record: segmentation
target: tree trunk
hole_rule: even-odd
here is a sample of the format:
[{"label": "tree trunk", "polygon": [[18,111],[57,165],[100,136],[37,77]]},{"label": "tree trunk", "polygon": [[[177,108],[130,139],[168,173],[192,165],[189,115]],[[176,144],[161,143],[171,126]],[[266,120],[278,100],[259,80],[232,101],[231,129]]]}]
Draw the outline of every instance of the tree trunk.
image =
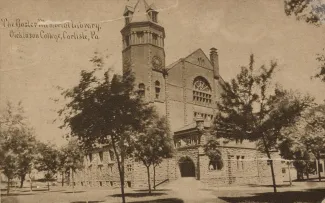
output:
[{"label": "tree trunk", "polygon": [[297,170],[296,168],[297,176],[297,180],[300,180],[301,178],[299,172],[298,168]]},{"label": "tree trunk", "polygon": [[[113,137],[112,135],[111,139],[112,137],[112,144],[113,148],[116,158],[118,166],[119,174],[120,178],[121,190],[122,203],[126,203],[125,197],[124,186],[124,161],[125,160],[120,160],[119,157],[119,153],[118,155],[117,151]],[[123,158],[122,156],[121,158]],[[122,161],[123,161],[122,163],[121,161]]]},{"label": "tree trunk", "polygon": [[68,186],[70,186],[71,182],[71,174],[69,170],[68,172]]},{"label": "tree trunk", "polygon": [[63,188],[64,184],[64,176],[65,174],[62,170],[62,174],[61,172],[62,176],[61,179],[62,183],[61,184]]},{"label": "tree trunk", "polygon": [[50,184],[48,180],[47,184],[48,188],[48,191],[50,191]]},{"label": "tree trunk", "polygon": [[29,174],[30,182],[30,191],[33,191],[32,187],[33,187],[32,183],[33,184],[32,176],[30,175]]},{"label": "tree trunk", "polygon": [[319,182],[321,182],[321,178],[320,165],[321,167],[320,163],[320,159],[317,159],[318,164],[317,162],[318,166],[318,174]]},{"label": "tree trunk", "polygon": [[10,189],[10,179],[8,177],[7,182],[7,195],[9,195]]},{"label": "tree trunk", "polygon": [[274,193],[278,192],[277,191],[275,177],[273,164],[273,160],[271,158],[270,151],[269,153],[269,148],[266,141],[264,135],[262,138],[266,154],[267,154],[269,161],[271,169],[272,180],[273,184]]},{"label": "tree trunk", "polygon": [[155,172],[156,165],[153,165],[153,181],[154,185],[153,186],[154,190],[156,190],[156,178],[155,180],[156,174],[156,170]]},{"label": "tree trunk", "polygon": [[150,166],[146,166],[147,170],[148,182],[148,186],[149,194],[151,194],[151,186],[150,181],[151,183],[150,178]]},{"label": "tree trunk", "polygon": [[291,172],[290,165],[291,164],[289,161],[288,166],[289,180],[290,186],[292,186]]},{"label": "tree trunk", "polygon": [[270,163],[272,178],[274,193],[278,192],[277,191],[276,184],[274,170],[273,161],[274,160],[270,159]]},{"label": "tree trunk", "polygon": [[75,187],[74,179],[74,170],[72,168],[71,172],[72,180],[73,194],[74,192],[74,185]]},{"label": "tree trunk", "polygon": [[309,179],[309,164],[307,160],[306,167],[306,175],[308,181]]},{"label": "tree trunk", "polygon": [[23,175],[21,175],[20,180],[20,188],[24,187],[23,186],[23,184],[25,180],[25,174]]}]

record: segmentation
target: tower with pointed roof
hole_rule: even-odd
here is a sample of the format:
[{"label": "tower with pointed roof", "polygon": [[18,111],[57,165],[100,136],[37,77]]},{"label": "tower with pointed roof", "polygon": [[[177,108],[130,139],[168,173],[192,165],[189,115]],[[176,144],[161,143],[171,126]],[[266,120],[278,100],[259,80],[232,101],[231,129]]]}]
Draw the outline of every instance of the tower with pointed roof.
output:
[{"label": "tower with pointed roof", "polygon": [[165,56],[164,45],[165,33],[164,29],[160,24],[158,20],[158,12],[153,4],[149,5],[145,0],[138,0],[134,7],[130,6],[126,6],[123,15],[125,19],[125,25],[121,31],[123,46],[122,54],[123,62],[123,68],[131,68],[135,75],[136,79],[136,84],[146,101],[157,103],[158,109],[161,108],[161,112],[163,113],[165,97],[165,82],[163,73],[165,66]]}]

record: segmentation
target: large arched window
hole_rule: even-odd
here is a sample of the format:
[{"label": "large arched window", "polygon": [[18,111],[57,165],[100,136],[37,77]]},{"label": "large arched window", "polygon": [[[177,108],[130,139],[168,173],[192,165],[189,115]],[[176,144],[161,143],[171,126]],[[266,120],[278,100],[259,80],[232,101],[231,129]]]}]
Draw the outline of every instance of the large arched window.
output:
[{"label": "large arched window", "polygon": [[194,79],[193,86],[193,101],[196,102],[204,104],[211,104],[212,100],[211,89],[211,87],[208,82],[205,78],[199,76]]},{"label": "large arched window", "polygon": [[143,97],[145,96],[145,85],[142,83],[140,83],[138,87],[139,87],[139,95]]}]

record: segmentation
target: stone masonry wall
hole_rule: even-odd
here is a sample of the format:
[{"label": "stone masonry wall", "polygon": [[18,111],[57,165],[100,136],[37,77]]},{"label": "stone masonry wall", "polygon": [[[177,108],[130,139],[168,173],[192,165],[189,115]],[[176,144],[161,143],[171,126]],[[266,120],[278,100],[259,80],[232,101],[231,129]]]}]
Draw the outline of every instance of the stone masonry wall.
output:
[{"label": "stone masonry wall", "polygon": [[[246,184],[272,184],[271,171],[266,156],[254,149],[250,149],[230,147],[220,147],[224,165],[221,170],[209,170],[209,159],[204,153],[202,148],[187,148],[179,149],[173,158],[165,159],[160,165],[156,167],[156,184],[166,181],[172,181],[181,177],[179,165],[179,160],[183,157],[188,157],[194,161],[196,178],[209,186],[239,185]],[[120,183],[117,163],[110,159],[108,151],[104,151],[103,156],[103,161],[99,162],[99,153],[93,153],[93,161],[90,163],[85,163],[84,169],[79,171],[74,174],[74,181],[76,185],[92,187],[119,187]],[[146,167],[139,161],[128,159],[125,163],[125,186],[135,188],[147,188],[148,184]],[[271,155],[274,160],[274,169],[277,183],[282,183],[282,164],[279,156],[275,153]],[[150,172],[151,184],[153,188],[153,168],[151,165]]]},{"label": "stone masonry wall", "polygon": [[[155,181],[156,179],[156,184],[158,184],[164,181],[171,181],[176,179],[177,178],[176,174],[175,165],[176,163],[174,158],[170,158],[172,159],[164,159],[162,163],[156,167],[156,174]],[[141,161],[137,162],[134,162],[133,179],[132,183],[132,187],[137,188],[146,188],[148,187],[148,183],[147,168],[143,165]],[[150,177],[151,185],[152,189],[154,184],[153,179],[154,175],[153,170],[153,166],[149,167],[150,173]]]},{"label": "stone masonry wall", "polygon": [[[234,185],[251,184],[270,184],[272,183],[270,166],[267,163],[265,157],[254,149],[232,148],[225,148],[221,148],[221,149],[224,166],[221,170],[209,170],[209,158],[203,154],[200,154],[200,165],[201,181],[206,184],[210,186]],[[278,183],[282,181],[281,166],[281,161],[274,161],[274,165],[276,177]]]}]

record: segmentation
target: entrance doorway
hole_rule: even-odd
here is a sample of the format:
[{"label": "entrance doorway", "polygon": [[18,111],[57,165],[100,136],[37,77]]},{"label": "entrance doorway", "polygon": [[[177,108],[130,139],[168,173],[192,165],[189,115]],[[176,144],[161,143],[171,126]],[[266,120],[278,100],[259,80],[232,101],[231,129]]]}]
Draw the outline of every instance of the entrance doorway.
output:
[{"label": "entrance doorway", "polygon": [[192,159],[188,157],[182,157],[179,161],[179,165],[181,176],[182,177],[195,177],[195,167],[194,163]]}]

